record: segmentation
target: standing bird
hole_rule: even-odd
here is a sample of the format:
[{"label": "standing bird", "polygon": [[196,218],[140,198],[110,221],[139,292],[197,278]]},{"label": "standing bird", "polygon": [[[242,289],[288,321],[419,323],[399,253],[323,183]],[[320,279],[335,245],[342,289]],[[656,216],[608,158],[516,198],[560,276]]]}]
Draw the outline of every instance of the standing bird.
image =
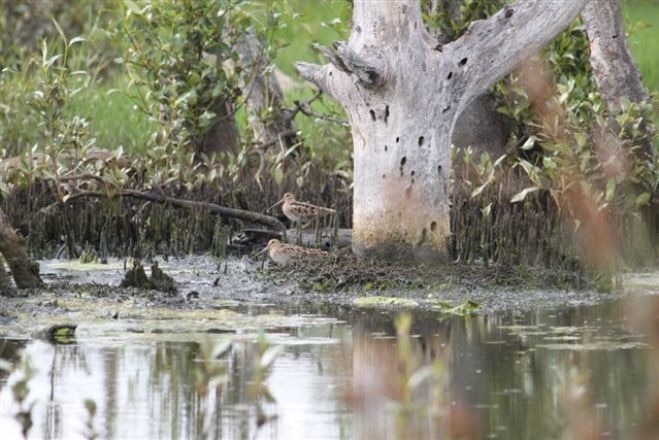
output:
[{"label": "standing bird", "polygon": [[283,203],[282,210],[286,217],[295,222],[307,222],[312,221],[317,218],[323,217],[335,213],[335,209],[326,208],[303,202],[297,201],[292,193],[286,192],[279,203]]},{"label": "standing bird", "polygon": [[281,200],[271,207],[273,207],[283,203],[282,210],[285,216],[298,226],[298,241],[300,237],[302,225],[303,222],[309,222],[335,213],[336,211],[332,209],[318,206],[308,203],[297,201],[292,193],[288,192],[283,195]]},{"label": "standing bird", "polygon": [[277,264],[285,265],[297,261],[304,259],[319,257],[326,254],[326,252],[312,248],[306,248],[298,245],[281,243],[278,239],[271,239],[266,246],[260,253],[268,252],[269,257]]}]

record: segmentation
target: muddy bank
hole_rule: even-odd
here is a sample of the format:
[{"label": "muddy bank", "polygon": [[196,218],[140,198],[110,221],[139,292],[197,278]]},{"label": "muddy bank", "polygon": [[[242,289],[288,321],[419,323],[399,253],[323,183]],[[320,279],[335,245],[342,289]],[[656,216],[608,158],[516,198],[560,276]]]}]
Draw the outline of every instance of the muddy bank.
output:
[{"label": "muddy bank", "polygon": [[[54,260],[41,261],[41,271],[47,284],[45,288],[21,292],[25,296],[12,298],[0,297],[0,334],[16,337],[28,337],[48,324],[76,322],[80,331],[131,332],[151,334],[161,332],[188,334],[192,332],[219,333],[285,327],[295,319],[312,319],[320,314],[327,316],[327,307],[392,309],[411,308],[436,312],[438,319],[449,309],[472,301],[477,304],[476,313],[488,313],[496,311],[522,311],[536,308],[593,304],[614,299],[621,293],[600,293],[584,282],[582,289],[560,288],[556,281],[567,275],[553,272],[514,269],[449,266],[441,268],[384,267],[373,264],[369,267],[353,265],[351,270],[339,270],[328,261],[292,268],[262,267],[263,263],[246,256],[240,259],[219,260],[208,257],[193,257],[159,262],[159,266],[177,282],[178,294],[119,287],[129,265],[123,260],[111,259],[108,264],[81,264],[76,261]],[[649,291],[659,285],[656,275],[647,279],[638,278],[630,282],[645,284]],[[358,273],[361,278],[357,284],[354,279]]]}]

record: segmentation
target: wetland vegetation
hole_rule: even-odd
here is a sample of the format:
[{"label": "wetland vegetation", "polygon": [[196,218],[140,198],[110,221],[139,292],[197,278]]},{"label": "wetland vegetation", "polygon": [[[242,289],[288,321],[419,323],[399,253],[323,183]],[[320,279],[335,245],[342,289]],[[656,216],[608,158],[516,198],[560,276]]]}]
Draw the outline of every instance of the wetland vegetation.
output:
[{"label": "wetland vegetation", "polygon": [[[659,2],[622,1],[628,41],[651,97],[647,102],[624,101],[619,111],[609,110],[593,78],[587,32],[579,19],[528,63],[499,80],[458,125],[452,150],[449,264],[413,264],[355,257],[350,249],[353,220],[353,142],[348,118],[341,106],[297,75],[294,62],[322,63],[326,45],[349,38],[352,1],[95,0],[90,2],[3,0],[1,5],[0,94],[0,432],[9,438],[655,438],[659,433],[659,274],[659,152],[653,127],[657,122]],[[421,1],[425,23],[443,45],[467,33],[471,21],[494,15],[505,1]],[[276,202],[289,192],[297,199],[333,209],[327,221],[312,219],[302,234]],[[295,242],[320,249],[276,265],[260,252],[273,239]]]}]

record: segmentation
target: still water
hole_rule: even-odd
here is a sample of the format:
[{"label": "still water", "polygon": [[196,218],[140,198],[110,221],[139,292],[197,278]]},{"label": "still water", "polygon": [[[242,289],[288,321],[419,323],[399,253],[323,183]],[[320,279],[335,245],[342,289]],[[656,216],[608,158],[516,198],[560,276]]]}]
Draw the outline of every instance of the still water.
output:
[{"label": "still water", "polygon": [[[39,340],[0,339],[0,357],[17,363],[21,349],[36,371],[28,382],[29,394],[26,404],[34,404],[29,438],[84,438],[90,428],[102,438],[271,438],[294,439],[349,438],[655,438],[659,404],[659,289],[645,288],[599,304],[490,313],[469,317],[444,317],[428,312],[413,312],[410,330],[397,335],[396,322],[400,312],[326,307],[321,312],[299,308],[282,312],[301,318],[298,325],[270,329],[264,336],[272,348],[267,355],[257,332],[180,334],[164,332],[107,336],[81,335],[70,345],[55,345]],[[0,373],[0,438],[22,438],[15,416],[18,409],[10,388],[25,375],[22,369]],[[230,340],[232,344],[214,362],[202,354],[202,347],[221,346]],[[274,310],[252,306],[241,311],[249,315],[269,314]],[[84,402],[89,398],[98,408],[91,421]],[[279,353],[265,373],[259,365]],[[204,376],[210,365],[216,373]]]}]

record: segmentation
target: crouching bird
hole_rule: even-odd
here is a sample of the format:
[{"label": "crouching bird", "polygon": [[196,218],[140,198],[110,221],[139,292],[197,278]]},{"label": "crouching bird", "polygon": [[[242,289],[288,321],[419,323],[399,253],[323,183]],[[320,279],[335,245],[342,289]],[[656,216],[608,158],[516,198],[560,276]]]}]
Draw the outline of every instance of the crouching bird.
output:
[{"label": "crouching bird", "polygon": [[263,250],[258,253],[263,253],[267,252],[271,260],[278,264],[285,265],[298,261],[311,258],[316,258],[327,254],[327,253],[318,249],[304,247],[292,244],[286,244],[282,243],[277,239],[271,239]]}]

